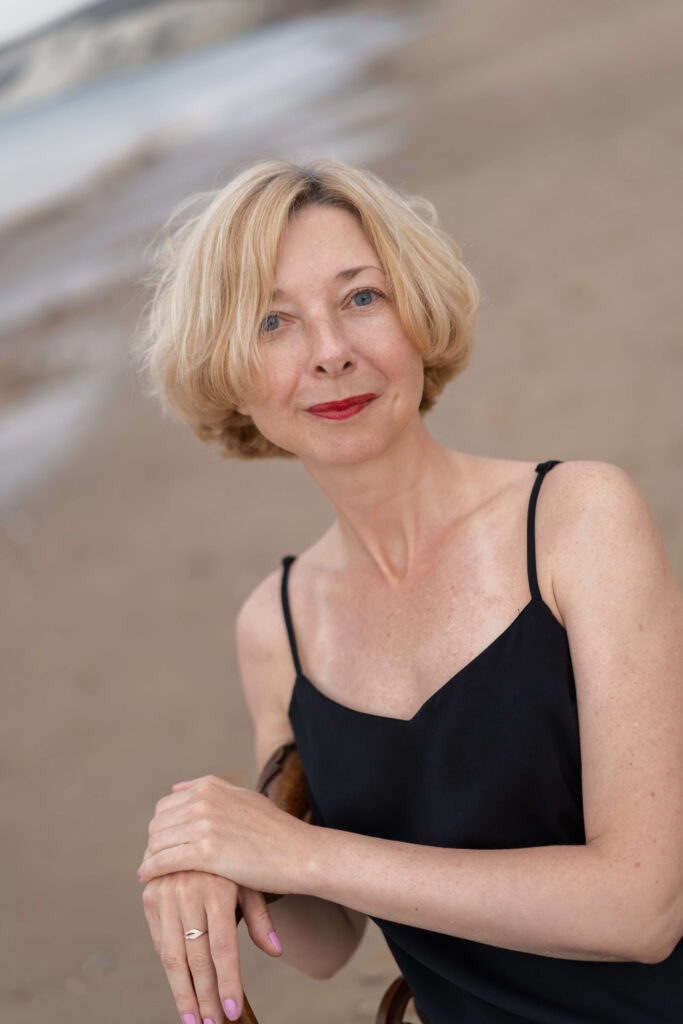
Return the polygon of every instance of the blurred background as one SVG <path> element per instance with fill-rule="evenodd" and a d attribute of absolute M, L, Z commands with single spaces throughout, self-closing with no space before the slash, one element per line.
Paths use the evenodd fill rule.
<path fill-rule="evenodd" d="M 673 571 L 683 583 L 681 270 L 683 139 L 682 5 L 676 0 L 433 0 L 426 2 L 313 3 L 302 0 L 45 0 L 0 13 L 0 556 L 4 612 L 0 625 L 4 703 L 0 739 L 0 787 L 4 807 L 1 1017 L 16 1024 L 165 1023 L 179 1019 L 166 977 L 150 940 L 136 876 L 155 802 L 175 781 L 214 772 L 253 787 L 256 775 L 250 722 L 237 676 L 233 617 L 249 591 L 288 554 L 300 552 L 328 526 L 333 511 L 296 462 L 228 462 L 145 399 L 129 358 L 150 242 L 176 203 L 191 193 L 219 187 L 250 159 L 331 155 L 375 170 L 397 188 L 429 197 L 483 289 L 476 348 L 469 369 L 448 387 L 426 422 L 437 439 L 461 450 L 498 458 L 604 460 L 622 466 L 640 486 L 654 512 Z M 314 982 L 256 949 L 240 926 L 243 987 L 263 1024 L 315 1021 L 372 1023 L 381 993 L 398 972 L 372 922 L 357 954 L 333 980 Z"/>

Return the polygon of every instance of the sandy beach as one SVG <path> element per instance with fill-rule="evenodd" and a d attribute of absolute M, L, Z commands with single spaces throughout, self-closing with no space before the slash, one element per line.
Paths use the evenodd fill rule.
<path fill-rule="evenodd" d="M 127 355 L 142 298 L 139 284 L 125 279 L 12 327 L 1 342 L 3 413 L 43 456 L 33 479 L 22 482 L 22 458 L 7 463 L 12 477 L 0 514 L 0 564 L 7 598 L 1 624 L 5 692 L 0 768 L 5 824 L 2 1016 L 16 1024 L 134 1021 L 138 1024 L 165 1024 L 179 1018 L 163 970 L 151 943 L 135 876 L 156 800 L 176 781 L 214 772 L 245 786 L 256 781 L 251 728 L 237 674 L 233 629 L 236 611 L 250 590 L 288 554 L 300 552 L 327 527 L 334 512 L 296 461 L 246 462 L 223 460 L 145 398 Z M 597 459 L 620 465 L 638 483 L 652 508 L 677 580 L 683 584 L 683 452 L 680 248 L 683 226 L 680 183 L 683 164 L 680 51 L 683 9 L 675 0 L 604 0 L 551 5 L 538 0 L 465 0 L 438 5 L 438 22 L 374 59 L 352 87 L 357 98 L 393 88 L 402 101 L 369 116 L 366 128 L 403 140 L 399 148 L 366 162 L 394 186 L 431 199 L 483 290 L 477 341 L 470 367 L 448 387 L 426 421 L 435 437 L 457 449 L 504 459 Z M 329 982 L 310 980 L 256 949 L 240 926 L 243 986 L 262 1024 L 373 1022 L 380 996 L 398 970 L 372 922 L 354 959 Z M 69 438 L 55 445 L 49 407 L 41 406 L 41 420 L 22 415 L 47 380 L 74 379 L 79 364 L 89 380 Z M 86 230 L 99 193 L 92 192 L 80 203 L 14 230 L 17 250 L 46 236 L 69 239 Z M 102 337 L 97 357 L 90 357 L 92 337 Z M 53 357 L 69 343 L 70 360 Z"/>

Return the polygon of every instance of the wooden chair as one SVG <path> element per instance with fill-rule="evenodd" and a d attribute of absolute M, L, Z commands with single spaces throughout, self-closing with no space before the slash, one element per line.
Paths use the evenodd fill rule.
<path fill-rule="evenodd" d="M 302 763 L 294 742 L 278 747 L 260 773 L 256 789 L 265 795 L 279 807 L 304 821 L 311 822 L 311 813 L 308 803 Z M 403 1015 L 413 995 L 403 976 L 399 974 L 382 996 L 374 1024 L 403 1024 Z M 240 1018 L 241 1024 L 259 1024 L 245 994 L 243 1011 Z M 264 893 L 266 904 L 281 898 L 281 894 Z M 415 1010 L 423 1024 L 430 1024 L 426 1015 L 416 1005 Z M 242 917 L 241 906 L 236 907 L 236 920 L 238 924 Z"/>

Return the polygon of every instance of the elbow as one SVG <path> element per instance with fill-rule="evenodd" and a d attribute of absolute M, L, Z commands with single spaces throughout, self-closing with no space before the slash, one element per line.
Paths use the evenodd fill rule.
<path fill-rule="evenodd" d="M 344 968 L 351 958 L 351 954 L 343 959 L 338 959 L 332 963 L 321 969 L 316 973 L 309 973 L 309 976 L 317 980 L 328 980 L 334 977 Z"/>
<path fill-rule="evenodd" d="M 338 959 L 334 965 L 325 976 L 325 980 L 333 977 L 347 965 L 355 953 L 363 938 L 367 924 L 367 915 L 354 911 L 349 911 L 343 908 L 349 922 L 351 937 L 342 957 Z"/>
<path fill-rule="evenodd" d="M 295 964 L 290 962 L 290 965 L 310 979 L 318 981 L 325 981 L 331 979 L 340 970 L 343 965 L 337 961 L 321 960 L 314 960 L 316 961 L 298 962 Z"/>
<path fill-rule="evenodd" d="M 675 948 L 676 943 L 662 942 L 658 944 L 649 946 L 646 950 L 640 950 L 640 954 L 637 959 L 640 962 L 646 964 L 655 964 L 663 962 L 671 956 Z"/>
<path fill-rule="evenodd" d="M 332 978 L 336 975 L 343 965 L 338 965 L 324 973 L 312 974 L 308 976 L 312 977 L 315 980 L 324 981 L 328 980 Z"/>
<path fill-rule="evenodd" d="M 637 961 L 646 964 L 655 964 L 663 962 L 671 956 L 683 936 L 683 923 L 682 914 L 683 904 L 680 899 L 671 903 L 665 912 L 656 916 L 649 929 L 644 927 L 641 931 L 637 948 Z"/>
<path fill-rule="evenodd" d="M 325 981 L 331 979 L 337 972 L 338 968 L 334 968 L 327 971 L 319 971 L 313 972 L 310 970 L 305 970 L 303 973 L 308 977 L 314 980 L 321 981 Z"/>
<path fill-rule="evenodd" d="M 610 872 L 613 885 L 611 892 L 611 908 L 614 912 L 611 943 L 611 955 L 621 960 L 646 964 L 656 964 L 667 960 L 675 950 L 683 935 L 683 887 L 675 879 L 653 876 L 636 886 L 632 874 L 623 875 L 617 872 Z"/>

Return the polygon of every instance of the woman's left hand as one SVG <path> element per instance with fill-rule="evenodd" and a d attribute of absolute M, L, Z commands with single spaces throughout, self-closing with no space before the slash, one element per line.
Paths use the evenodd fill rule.
<path fill-rule="evenodd" d="M 263 794 L 230 783 L 215 776 L 205 776 L 197 779 L 175 784 L 172 793 L 157 802 L 154 817 L 150 823 L 148 848 L 139 870 L 140 881 L 146 882 L 161 875 L 184 870 L 201 870 L 226 877 L 238 884 L 260 892 L 285 894 L 302 891 L 297 884 L 305 867 L 307 851 L 310 847 L 310 825 L 280 809 Z"/>

